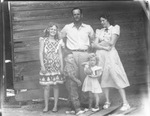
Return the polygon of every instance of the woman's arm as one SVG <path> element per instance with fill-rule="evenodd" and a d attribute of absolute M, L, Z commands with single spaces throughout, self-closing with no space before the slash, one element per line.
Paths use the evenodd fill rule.
<path fill-rule="evenodd" d="M 96 29 L 95 40 L 92 44 L 92 47 L 97 49 L 100 50 L 109 50 L 109 46 L 107 44 L 107 46 L 99 43 L 100 37 L 99 39 L 101 31 L 102 30 Z"/>
<path fill-rule="evenodd" d="M 111 47 L 115 45 L 120 35 L 120 26 L 119 25 L 115 25 L 113 28 L 112 33 L 111 40 L 108 42 Z"/>
<path fill-rule="evenodd" d="M 96 40 L 93 44 L 92 42 L 92 47 L 93 47 L 99 50 L 110 50 L 111 48 L 109 44 L 106 45 L 105 43 L 105 45 L 101 43 L 97 43 Z"/>

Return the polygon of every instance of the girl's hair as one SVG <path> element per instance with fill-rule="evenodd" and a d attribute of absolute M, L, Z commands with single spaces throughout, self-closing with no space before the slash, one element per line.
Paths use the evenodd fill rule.
<path fill-rule="evenodd" d="M 100 14 L 100 18 L 105 18 L 110 24 L 111 25 L 115 25 L 115 22 L 113 18 L 110 14 L 106 12 L 107 13 L 105 13 L 101 15 Z"/>
<path fill-rule="evenodd" d="M 91 60 L 89 59 L 95 58 L 96 60 L 96 65 L 98 65 L 99 61 L 99 59 L 95 53 L 90 53 L 88 59 L 89 62 Z"/>
<path fill-rule="evenodd" d="M 49 37 L 49 28 L 54 27 L 52 26 L 56 26 L 57 30 L 56 34 L 54 38 L 57 39 L 59 39 L 58 28 L 57 24 L 53 23 L 50 22 L 47 27 L 48 28 L 44 29 L 43 33 L 44 31 L 44 37 Z"/>

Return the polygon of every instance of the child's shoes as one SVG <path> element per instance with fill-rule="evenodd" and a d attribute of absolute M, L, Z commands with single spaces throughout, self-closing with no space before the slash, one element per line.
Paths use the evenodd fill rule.
<path fill-rule="evenodd" d="M 79 110 L 76 114 L 77 116 L 84 113 L 86 111 L 82 110 Z"/>
<path fill-rule="evenodd" d="M 108 109 L 110 107 L 111 103 L 109 102 L 105 102 L 104 107 L 103 105 L 103 109 Z"/>
<path fill-rule="evenodd" d="M 75 114 L 75 111 L 73 110 L 69 110 L 71 111 L 67 111 L 64 113 L 69 114 Z"/>

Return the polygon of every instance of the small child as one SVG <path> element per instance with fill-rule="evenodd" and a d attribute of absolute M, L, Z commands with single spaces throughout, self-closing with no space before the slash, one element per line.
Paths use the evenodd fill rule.
<path fill-rule="evenodd" d="M 102 90 L 98 79 L 99 79 L 102 73 L 102 68 L 96 64 L 98 64 L 98 57 L 93 53 L 92 53 L 89 55 L 88 62 L 85 62 L 81 65 L 84 65 L 84 71 L 87 76 L 86 77 L 83 83 L 82 90 L 82 91 L 87 92 L 89 92 L 89 109 L 86 109 L 88 110 L 90 109 L 91 110 L 95 112 L 99 110 L 99 93 L 102 93 Z M 95 106 L 96 107 L 92 108 L 93 100 L 95 99 Z M 94 99 L 93 98 L 94 96 Z"/>
<path fill-rule="evenodd" d="M 84 112 L 82 109 L 81 111 L 80 104 L 78 91 L 78 87 L 82 85 L 81 81 L 77 78 L 78 76 L 77 77 L 78 73 L 77 72 L 78 68 L 75 62 L 73 55 L 71 51 L 66 51 L 65 55 L 64 53 L 65 58 L 64 61 L 65 59 L 64 75 L 66 78 L 66 86 L 69 96 L 69 97 L 71 101 L 71 105 L 73 106 L 73 110 L 75 110 L 76 115 L 78 115 L 84 113 Z M 68 113 L 74 112 L 72 111 L 71 111 L 72 109 L 70 111 L 70 112 L 68 111 L 65 112 Z"/>

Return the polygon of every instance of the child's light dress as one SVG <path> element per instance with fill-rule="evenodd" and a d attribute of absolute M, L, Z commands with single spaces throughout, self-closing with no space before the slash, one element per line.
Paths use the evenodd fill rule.
<path fill-rule="evenodd" d="M 98 79 L 93 77 L 94 78 L 92 78 L 87 75 L 83 83 L 82 90 L 84 92 L 88 92 L 89 91 L 93 93 L 102 93 L 102 90 L 99 82 Z M 91 69 L 93 74 L 91 75 L 95 75 L 95 72 L 102 69 L 102 68 L 98 66 L 93 66 L 95 67 L 91 67 Z M 84 69 L 85 71 L 87 67 L 88 68 L 89 68 L 87 64 Z"/>

